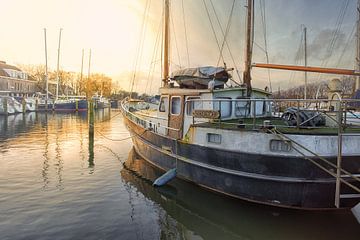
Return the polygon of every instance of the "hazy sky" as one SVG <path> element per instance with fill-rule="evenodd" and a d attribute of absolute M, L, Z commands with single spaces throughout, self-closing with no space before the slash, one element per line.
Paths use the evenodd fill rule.
<path fill-rule="evenodd" d="M 152 60 L 162 14 L 162 0 L 156 0 L 1 0 L 2 31 L 0 31 L 0 59 L 15 64 L 44 64 L 44 47 L 43 28 L 47 28 L 49 68 L 56 69 L 57 50 L 59 27 L 63 28 L 60 67 L 67 71 L 80 71 L 82 48 L 86 50 L 85 61 L 87 61 L 88 49 L 92 48 L 92 72 L 101 72 L 111 76 L 120 83 L 123 88 L 128 89 L 131 72 L 134 67 L 145 6 L 150 3 L 146 20 L 142 58 L 138 62 L 139 73 L 136 80 L 135 90 L 145 91 L 146 80 L 153 63 L 155 67 L 155 75 L 151 87 L 151 92 L 155 92 L 160 83 L 160 49 Z M 347 68 L 354 68 L 355 48 L 354 34 L 351 35 L 356 19 L 356 0 L 263 0 L 265 7 L 268 52 L 271 63 L 294 64 L 303 64 L 303 52 L 298 53 L 302 34 L 302 24 L 308 28 L 308 65 Z M 219 56 L 219 52 L 205 8 L 203 0 L 183 0 L 189 51 L 190 66 L 216 65 Z M 172 12 L 172 69 L 177 69 L 178 65 L 187 66 L 187 53 L 181 0 L 172 0 L 171 4 Z M 245 0 L 236 0 L 230 28 L 227 40 L 237 67 L 242 71 L 245 21 Z M 218 39 L 222 44 L 222 35 L 214 12 L 211 5 L 212 1 L 221 25 L 225 29 L 234 0 L 205 0 Z M 255 41 L 253 62 L 265 62 L 263 31 L 264 26 L 261 21 L 260 0 L 255 0 Z M 271 79 L 274 90 L 300 84 L 303 80 L 303 73 L 292 74 L 288 72 L 271 70 Z M 262 88 L 268 84 L 267 70 L 254 70 L 252 75 L 254 85 Z M 342 24 L 336 34 L 335 41 L 331 44 L 341 13 L 345 8 Z M 226 48 L 223 55 L 228 67 L 235 67 Z M 318 74 L 309 74 L 310 82 L 318 81 Z M 330 76 L 321 76 L 320 80 L 328 78 Z M 86 62 L 84 72 L 88 71 Z M 149 92 L 150 84 L 146 90 Z"/>

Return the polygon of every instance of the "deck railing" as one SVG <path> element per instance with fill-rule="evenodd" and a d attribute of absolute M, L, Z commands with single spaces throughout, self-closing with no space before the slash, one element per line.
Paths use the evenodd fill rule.
<path fill-rule="evenodd" d="M 130 99 L 126 98 L 125 99 L 121 101 L 120 106 L 124 114 L 133 122 L 140 125 L 146 129 L 151 130 L 157 133 L 159 132 L 159 129 L 163 129 L 165 134 L 166 134 L 168 130 L 176 131 L 180 131 L 182 129 L 177 129 L 166 126 L 150 119 L 163 120 L 168 120 L 166 119 L 155 116 L 148 115 L 140 113 L 133 113 L 126 104 L 127 104 L 129 100 Z"/>
<path fill-rule="evenodd" d="M 236 126 L 240 123 L 233 120 L 248 120 L 240 124 L 244 126 L 251 126 L 255 129 L 265 126 L 261 123 L 258 123 L 257 119 L 283 119 L 284 124 L 274 123 L 270 123 L 275 127 L 304 129 L 331 128 L 336 129 L 341 126 L 343 128 L 360 128 L 360 114 L 355 114 L 355 107 L 360 108 L 360 100 L 344 99 L 338 99 L 253 99 L 190 99 L 185 101 L 185 109 L 198 110 L 209 110 L 218 111 L 220 116 L 218 119 L 208 119 L 201 117 L 193 116 L 193 124 L 206 123 L 204 122 L 216 123 L 220 122 L 224 125 L 232 125 Z M 286 110 L 292 108 L 294 114 L 292 114 L 293 119 L 293 124 L 285 124 L 286 119 L 281 118 Z M 230 107 L 232 112 L 230 116 L 221 116 L 224 107 L 224 103 L 231 103 Z M 327 125 L 310 124 L 314 119 L 323 117 L 327 121 Z M 239 103 L 243 105 L 248 105 L 247 109 L 241 109 L 246 111 L 245 114 L 237 114 Z M 312 113 L 307 119 L 301 119 L 301 112 Z M 257 106 L 264 107 L 262 112 Z M 197 105 L 193 103 L 202 103 Z M 256 103 L 263 103 L 259 105 Z"/>

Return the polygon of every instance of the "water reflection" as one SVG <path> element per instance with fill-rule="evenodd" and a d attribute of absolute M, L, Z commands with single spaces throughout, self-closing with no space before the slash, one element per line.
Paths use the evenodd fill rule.
<path fill-rule="evenodd" d="M 88 161 L 89 163 L 89 168 L 92 169 L 93 169 L 95 164 L 94 163 L 94 111 L 92 110 L 93 111 L 89 111 L 89 116 L 88 125 L 89 130 L 88 131 L 89 136 L 88 134 L 89 141 L 88 139 L 89 147 L 88 145 L 89 155 Z M 92 174 L 92 171 L 91 172 Z"/>
<path fill-rule="evenodd" d="M 176 179 L 172 181 L 170 185 L 160 188 L 153 188 L 151 184 L 161 173 L 142 159 L 132 150 L 121 173 L 122 178 L 129 184 L 135 187 L 146 197 L 159 204 L 176 222 L 169 220 L 167 215 L 163 216 L 159 212 L 159 223 L 161 227 L 161 239 L 278 239 L 357 239 L 360 233 L 360 229 L 355 219 L 349 211 L 316 212 L 281 209 L 252 204 L 238 200 L 217 195 L 204 190 L 190 183 Z"/>
<path fill-rule="evenodd" d="M 64 172 L 64 154 L 66 159 L 70 153 L 66 150 L 77 146 L 82 165 L 87 157 L 88 160 L 86 168 L 90 169 L 88 173 L 93 173 L 95 164 L 94 161 L 94 143 L 95 141 L 94 130 L 90 131 L 88 121 L 89 117 L 86 112 L 70 113 L 63 113 L 32 112 L 28 113 L 5 116 L 0 115 L 0 153 L 4 153 L 14 147 L 19 148 L 31 146 L 34 150 L 41 149 L 42 162 L 41 175 L 43 184 L 42 188 L 46 189 L 52 180 L 59 190 L 63 189 Z M 101 131 L 109 131 L 109 124 L 100 124 L 110 119 L 110 113 L 109 109 L 101 110 L 95 111 L 93 117 L 95 124 L 101 125 Z M 22 153 L 15 151 L 14 156 Z M 57 177 L 51 177 L 52 174 Z M 92 134 L 84 133 L 85 131 Z"/>

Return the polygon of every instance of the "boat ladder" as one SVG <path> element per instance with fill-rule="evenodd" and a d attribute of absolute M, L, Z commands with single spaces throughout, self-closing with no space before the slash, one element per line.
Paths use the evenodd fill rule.
<path fill-rule="evenodd" d="M 274 128 L 272 129 L 268 129 L 269 132 L 274 135 L 279 139 L 283 141 L 287 144 L 290 142 L 292 143 L 292 148 L 306 159 L 318 167 L 332 176 L 336 179 L 335 201 L 335 205 L 338 209 L 340 206 L 340 199 L 359 198 L 360 200 L 360 188 L 349 182 L 344 179 L 344 177 L 351 178 L 356 181 L 360 183 L 360 176 L 356 174 L 353 174 L 342 168 L 341 169 L 342 146 L 342 136 L 354 136 L 352 135 L 360 136 L 360 134 L 349 134 L 339 133 L 338 138 L 339 136 L 338 143 L 338 156 L 336 165 L 328 160 L 307 148 L 301 144 L 291 139 L 287 136 Z M 351 194 L 340 194 L 340 183 L 344 183 L 357 193 Z M 334 168 L 338 171 L 335 173 L 326 168 L 318 162 L 314 160 L 314 157 Z M 313 157 L 310 157 L 305 154 L 304 151 L 311 154 Z"/>

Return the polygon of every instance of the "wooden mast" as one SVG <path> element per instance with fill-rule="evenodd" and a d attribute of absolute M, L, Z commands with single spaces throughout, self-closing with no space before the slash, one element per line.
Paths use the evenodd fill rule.
<path fill-rule="evenodd" d="M 306 68 L 307 66 L 307 29 L 305 26 L 303 30 L 304 32 L 304 64 Z M 307 72 L 306 70 L 304 75 L 305 79 L 305 81 L 304 96 L 305 101 L 307 98 L 307 89 L 308 83 Z"/>
<path fill-rule="evenodd" d="M 164 8 L 165 6 L 164 13 L 165 11 L 164 20 L 164 44 L 163 67 L 163 87 L 167 87 L 168 86 L 169 78 L 169 70 L 170 50 L 170 2 L 169 0 L 165 0 L 164 3 Z"/>
<path fill-rule="evenodd" d="M 243 80 L 246 85 L 249 91 L 251 88 L 251 76 L 250 72 L 251 68 L 252 48 L 253 44 L 253 0 L 248 0 L 247 9 L 246 29 L 245 50 L 245 68 L 243 74 Z"/>
<path fill-rule="evenodd" d="M 356 70 L 359 71 L 360 71 L 360 0 L 358 0 L 357 7 L 357 13 L 358 17 L 357 22 L 356 41 L 357 48 L 356 49 L 357 53 L 356 54 Z M 360 79 L 359 75 L 356 79 L 355 90 L 355 92 L 360 89 Z"/>

